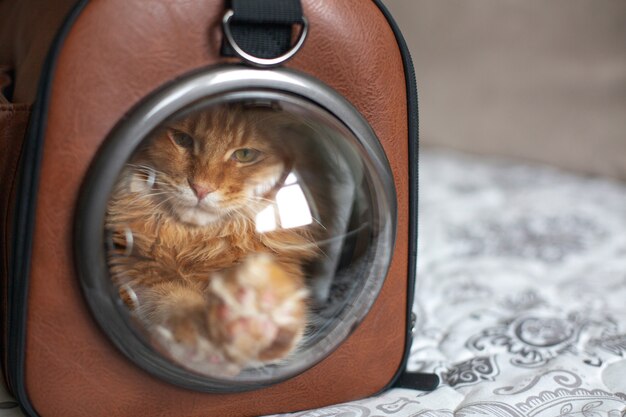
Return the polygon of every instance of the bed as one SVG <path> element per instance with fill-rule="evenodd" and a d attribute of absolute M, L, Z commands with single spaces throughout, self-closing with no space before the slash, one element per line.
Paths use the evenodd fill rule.
<path fill-rule="evenodd" d="M 420 169 L 420 205 L 418 279 L 414 309 L 418 319 L 408 365 L 408 370 L 437 373 L 443 382 L 433 393 L 396 388 L 375 397 L 336 406 L 288 415 L 302 417 L 366 417 L 385 416 L 408 417 L 458 417 L 481 416 L 508 417 L 622 417 L 626 415 L 626 185 L 604 178 L 580 176 L 543 166 L 437 150 L 422 153 Z"/>
<path fill-rule="evenodd" d="M 626 417 L 626 185 L 606 178 L 580 176 L 544 166 L 431 149 L 422 154 L 420 162 L 420 205 L 418 274 L 414 311 L 418 318 L 407 370 L 437 373 L 443 382 L 433 393 L 396 388 L 371 398 L 321 409 L 285 415 L 303 417 L 373 417 L 377 416 L 414 417 L 458 417 L 481 416 L 512 417 Z M 23 416 L 13 399 L 3 389 L 0 393 L 0 417 Z"/>

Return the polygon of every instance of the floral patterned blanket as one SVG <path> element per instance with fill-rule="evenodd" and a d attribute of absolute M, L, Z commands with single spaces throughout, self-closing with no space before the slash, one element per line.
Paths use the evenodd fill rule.
<path fill-rule="evenodd" d="M 606 179 L 577 176 L 546 167 L 439 151 L 429 151 L 422 154 L 420 164 L 420 213 L 418 277 L 414 310 L 418 319 L 408 365 L 409 370 L 437 373 L 443 382 L 438 389 L 428 393 L 396 388 L 369 399 L 288 415 L 292 417 L 485 417 L 626 417 L 626 185 Z M 20 417 L 19 409 L 7 394 L 0 390 L 0 417 Z"/>

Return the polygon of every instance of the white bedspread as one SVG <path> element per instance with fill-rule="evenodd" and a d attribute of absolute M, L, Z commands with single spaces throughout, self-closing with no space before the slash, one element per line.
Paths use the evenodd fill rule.
<path fill-rule="evenodd" d="M 438 373 L 443 383 L 435 392 L 425 393 L 404 389 L 391 390 L 377 397 L 342 405 L 290 415 L 301 417 L 453 417 L 487 416 L 502 417 L 626 417 L 626 186 L 610 180 L 578 176 L 545 167 L 489 158 L 470 157 L 452 152 L 423 152 L 420 168 L 419 259 L 415 310 L 418 322 L 408 367 L 413 370 Z"/>
<path fill-rule="evenodd" d="M 394 389 L 373 398 L 289 415 L 301 417 L 467 417 L 471 416 L 520 417 L 626 417 L 626 185 L 604 179 L 582 177 L 535 165 L 431 151 L 422 154 L 420 170 L 420 219 L 418 275 L 415 310 L 418 321 L 408 369 L 438 373 L 443 383 L 435 392 L 425 393 L 404 389 Z M 8 395 L 0 391 L 0 417 L 13 417 L 21 415 Z"/>

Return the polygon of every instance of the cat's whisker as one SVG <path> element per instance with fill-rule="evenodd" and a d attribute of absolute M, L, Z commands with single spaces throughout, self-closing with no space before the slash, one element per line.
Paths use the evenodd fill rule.
<path fill-rule="evenodd" d="M 125 202 L 125 205 L 128 206 L 133 206 L 140 202 L 142 200 L 146 198 L 146 196 L 144 195 L 139 195 L 135 196 L 131 199 Z"/>
<path fill-rule="evenodd" d="M 151 197 L 163 195 L 169 195 L 173 194 L 169 191 L 159 191 L 157 192 L 149 192 L 145 194 L 145 197 Z"/>
<path fill-rule="evenodd" d="M 135 173 L 143 174 L 151 178 L 150 183 L 155 184 L 168 184 L 165 182 L 156 180 L 160 175 L 161 177 L 166 176 L 163 172 L 156 169 L 152 167 L 145 165 L 136 164 L 128 163 L 127 166 L 133 169 Z"/>
<path fill-rule="evenodd" d="M 166 203 L 170 203 L 173 198 L 174 197 L 169 196 L 168 197 L 164 199 L 160 202 L 155 205 L 154 207 L 158 209 L 160 209 L 162 206 L 168 204 Z"/>
<path fill-rule="evenodd" d="M 148 173 L 141 171 L 135 171 L 135 174 L 145 175 L 151 178 L 144 180 L 152 186 L 157 185 L 165 185 L 169 186 L 172 185 L 164 181 L 160 181 L 155 178 L 157 177 L 151 177 Z"/>
<path fill-rule="evenodd" d="M 150 189 L 151 188 L 156 185 L 159 186 L 169 186 L 171 185 L 166 182 L 158 181 L 147 181 L 147 180 L 145 181 L 151 185 Z"/>
<path fill-rule="evenodd" d="M 163 174 L 163 172 L 151 166 L 140 164 L 127 163 L 126 166 L 136 168 L 138 168 L 154 172 L 156 174 Z"/>
<path fill-rule="evenodd" d="M 244 201 L 255 202 L 266 202 L 274 204 L 276 203 L 275 200 L 273 200 L 261 197 L 249 197 L 245 196 L 244 199 Z"/>
<path fill-rule="evenodd" d="M 155 204 L 151 207 L 151 209 L 156 211 L 160 210 L 165 206 L 167 205 L 172 201 L 168 198 L 164 198 L 164 199 Z"/>
<path fill-rule="evenodd" d="M 239 218 L 243 217 L 247 220 L 251 219 L 249 211 L 245 208 L 235 207 L 231 207 L 228 211 L 224 212 L 230 217 L 234 217 L 236 214 Z"/>
<path fill-rule="evenodd" d="M 126 203 L 129 205 L 134 205 L 144 200 L 144 201 L 148 199 L 153 196 L 164 195 L 170 194 L 169 192 L 163 191 L 165 192 L 155 193 L 134 193 L 137 194 L 137 195 Z"/>
<path fill-rule="evenodd" d="M 317 223 L 320 226 L 325 230 L 328 230 L 326 226 L 323 226 L 325 225 L 321 223 L 321 221 L 314 217 L 312 217 L 313 222 Z"/>
<path fill-rule="evenodd" d="M 131 170 L 132 173 L 139 174 L 147 176 L 156 176 L 156 173 L 152 170 L 145 168 L 143 168 L 133 167 Z"/>
<path fill-rule="evenodd" d="M 145 194 L 136 196 L 127 202 L 126 203 L 127 206 L 137 206 L 139 203 L 143 206 L 147 206 L 146 209 L 153 210 L 157 210 L 161 208 L 161 206 L 168 202 L 173 197 L 166 192 L 156 194 Z M 166 197 L 161 197 L 163 200 L 155 204 L 150 197 L 154 196 L 158 196 L 163 195 Z"/>

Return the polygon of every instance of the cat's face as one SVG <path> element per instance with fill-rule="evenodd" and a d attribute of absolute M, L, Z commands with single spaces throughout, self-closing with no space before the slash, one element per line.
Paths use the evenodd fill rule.
<path fill-rule="evenodd" d="M 206 226 L 226 216 L 249 213 L 252 207 L 265 199 L 284 179 L 290 163 L 290 157 L 284 139 L 280 137 L 280 130 L 272 125 L 273 111 L 268 109 L 251 109 L 243 110 L 239 107 L 223 106 L 170 123 L 155 135 L 154 139 L 140 151 L 134 161 L 137 168 L 135 181 L 142 181 L 150 188 L 149 193 L 178 220 L 195 226 Z M 153 170 L 153 178 L 146 178 L 146 168 Z"/>

